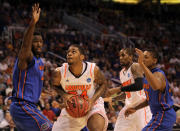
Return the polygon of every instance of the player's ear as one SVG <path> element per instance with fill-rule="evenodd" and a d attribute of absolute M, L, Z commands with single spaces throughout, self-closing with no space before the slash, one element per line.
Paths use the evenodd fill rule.
<path fill-rule="evenodd" d="M 153 63 L 156 64 L 157 64 L 157 59 L 155 58 L 153 58 Z"/>
<path fill-rule="evenodd" d="M 85 56 L 81 54 L 80 57 L 81 60 L 84 60 L 85 58 Z"/>
<path fill-rule="evenodd" d="M 133 56 L 129 56 L 130 60 L 133 60 Z"/>

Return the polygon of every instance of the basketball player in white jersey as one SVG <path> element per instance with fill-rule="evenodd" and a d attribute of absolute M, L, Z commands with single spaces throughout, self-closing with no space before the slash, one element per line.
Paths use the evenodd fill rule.
<path fill-rule="evenodd" d="M 114 131 L 141 131 L 142 128 L 148 123 L 152 116 L 149 108 L 150 107 L 144 108 L 140 110 L 134 114 L 128 117 L 125 117 L 124 113 L 127 108 L 127 107 L 131 107 L 131 105 L 137 104 L 139 100 L 140 101 L 144 100 L 146 96 L 145 95 L 143 88 L 143 73 L 138 63 L 133 63 L 133 53 L 132 49 L 128 48 L 127 48 L 120 50 L 120 62 L 122 67 L 123 67 L 121 71 L 120 72 L 120 80 L 122 84 L 122 87 L 120 87 L 108 90 L 107 94 L 108 96 L 112 95 L 116 93 L 125 92 L 126 96 L 125 101 L 125 105 L 119 114 L 116 122 Z"/>
<path fill-rule="evenodd" d="M 83 61 L 85 56 L 83 52 L 83 49 L 78 45 L 71 45 L 68 50 L 67 55 L 67 62 L 69 63 L 64 63 L 62 66 L 57 68 L 54 73 L 53 80 L 53 85 L 59 90 L 58 92 L 64 99 L 65 104 L 69 98 L 73 95 L 80 95 L 84 97 L 88 98 L 89 104 L 89 111 L 87 115 L 83 117 L 79 118 L 74 118 L 70 116 L 67 112 L 65 108 L 62 111 L 56 122 L 54 123 L 52 131 L 79 131 L 85 126 L 87 126 L 90 131 L 106 131 L 108 121 L 104 107 L 104 102 L 102 98 L 100 97 L 104 92 L 106 89 L 106 80 L 102 73 L 101 73 L 99 68 L 94 64 L 96 63 L 85 62 Z M 66 104 L 66 105 L 68 109 L 68 105 Z"/>

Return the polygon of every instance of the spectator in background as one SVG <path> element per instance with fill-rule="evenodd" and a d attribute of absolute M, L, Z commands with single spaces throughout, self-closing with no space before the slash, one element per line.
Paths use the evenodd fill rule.
<path fill-rule="evenodd" d="M 56 120 L 56 116 L 54 112 L 52 112 L 54 111 L 50 109 L 50 104 L 48 103 L 45 104 L 45 110 L 44 108 L 43 113 L 46 117 L 47 116 L 48 119 L 52 121 L 50 122 L 54 122 Z"/>
<path fill-rule="evenodd" d="M 59 103 L 55 100 L 53 100 L 52 103 L 52 105 L 51 109 L 54 113 L 56 116 L 57 118 L 60 114 L 60 112 L 61 112 Z"/>

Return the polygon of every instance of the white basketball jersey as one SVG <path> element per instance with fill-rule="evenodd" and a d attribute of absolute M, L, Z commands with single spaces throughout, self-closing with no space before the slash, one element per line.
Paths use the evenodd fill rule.
<path fill-rule="evenodd" d="M 95 63 L 86 62 L 84 63 L 83 64 L 83 69 L 84 69 L 81 76 L 77 77 L 74 76 L 73 73 L 70 72 L 68 63 L 64 63 L 63 66 L 59 67 L 59 69 L 61 73 L 61 79 L 60 83 L 62 87 L 65 91 L 66 92 L 70 94 L 79 95 L 83 96 L 87 98 L 92 98 L 95 92 L 94 81 L 94 73 Z"/>
<path fill-rule="evenodd" d="M 133 92 L 124 92 L 126 93 L 126 97 L 125 104 L 126 106 L 133 105 L 136 103 L 138 103 L 138 101 L 143 99 L 146 98 L 143 88 L 142 90 Z M 131 65 L 128 70 L 124 70 L 126 69 L 124 67 L 120 72 L 120 80 L 123 86 L 126 86 L 134 83 L 135 81 L 133 77 L 133 75 L 131 71 Z"/>

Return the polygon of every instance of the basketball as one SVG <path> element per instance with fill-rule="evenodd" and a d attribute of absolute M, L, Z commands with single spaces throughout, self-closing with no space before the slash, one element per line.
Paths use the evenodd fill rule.
<path fill-rule="evenodd" d="M 67 103 L 69 107 L 70 108 L 66 108 L 67 111 L 69 115 L 75 118 L 77 118 L 85 116 L 87 114 L 88 106 L 88 101 L 82 97 L 80 96 L 79 96 L 75 95 L 77 96 L 72 96 L 67 102 Z"/>

